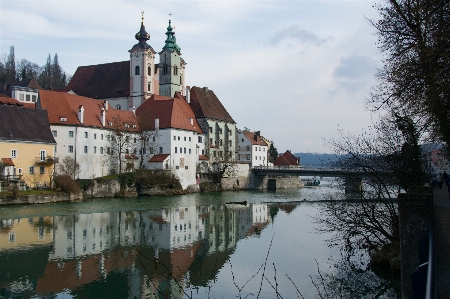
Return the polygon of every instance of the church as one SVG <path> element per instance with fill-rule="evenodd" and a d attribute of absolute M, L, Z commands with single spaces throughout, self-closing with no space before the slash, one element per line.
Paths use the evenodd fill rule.
<path fill-rule="evenodd" d="M 160 95 L 174 98 L 175 92 L 179 92 L 183 95 L 187 94 L 185 83 L 185 71 L 186 63 L 181 56 L 181 49 L 177 44 L 174 30 L 170 20 L 167 28 L 165 45 L 158 54 L 147 42 L 150 38 L 150 34 L 145 30 L 143 12 L 140 30 L 136 33 L 135 37 L 138 42 L 129 50 L 130 60 L 103 64 L 78 67 L 66 89 L 70 93 L 95 99 L 108 101 L 113 108 L 120 110 L 135 110 L 152 95 Z M 159 57 L 159 63 L 155 63 L 157 53 Z"/>

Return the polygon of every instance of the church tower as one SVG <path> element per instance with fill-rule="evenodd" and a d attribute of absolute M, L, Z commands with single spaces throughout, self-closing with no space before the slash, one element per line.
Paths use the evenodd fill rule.
<path fill-rule="evenodd" d="M 174 97 L 176 91 L 184 94 L 185 79 L 184 76 L 186 63 L 181 57 L 180 47 L 176 43 L 175 33 L 171 25 L 171 21 L 169 19 L 169 25 L 167 28 L 165 45 L 160 53 L 159 72 L 159 94 L 165 96 Z"/>
<path fill-rule="evenodd" d="M 152 94 L 157 93 L 157 82 L 155 64 L 154 60 L 156 52 L 147 42 L 150 38 L 150 36 L 145 30 L 143 12 L 142 13 L 142 18 L 140 31 L 134 36 L 139 42 L 133 46 L 131 50 L 129 50 L 130 56 L 130 94 L 128 102 L 128 108 L 134 107 L 137 108 Z"/>

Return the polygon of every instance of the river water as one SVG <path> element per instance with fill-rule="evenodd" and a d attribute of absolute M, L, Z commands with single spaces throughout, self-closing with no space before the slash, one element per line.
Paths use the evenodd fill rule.
<path fill-rule="evenodd" d="M 360 288 L 365 283 L 383 298 L 395 298 L 396 294 L 390 282 L 379 278 L 369 270 L 354 276 L 341 262 L 339 248 L 328 247 L 325 240 L 332 235 L 316 233 L 317 224 L 312 219 L 320 213 L 322 194 L 330 189 L 324 186 L 319 188 L 307 188 L 296 190 L 250 191 L 192 194 L 180 196 L 143 197 L 135 199 L 98 199 L 84 202 L 0 207 L 0 298 L 245 298 L 276 298 L 278 293 L 280 298 L 337 298 L 330 290 L 337 284 Z M 371 290 L 365 290 L 352 298 L 372 298 Z"/>

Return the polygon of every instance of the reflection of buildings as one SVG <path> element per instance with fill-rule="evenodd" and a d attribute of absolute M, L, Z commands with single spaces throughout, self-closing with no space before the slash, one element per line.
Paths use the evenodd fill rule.
<path fill-rule="evenodd" d="M 233 252 L 239 239 L 259 232 L 271 221 L 266 204 L 252 204 L 248 206 L 228 205 L 194 206 L 155 210 L 83 214 L 67 216 L 44 217 L 39 220 L 35 219 L 33 223 L 47 224 L 24 230 L 26 219 L 3 221 L 0 237 L 7 240 L 8 232 L 16 232 L 16 245 L 30 245 L 42 235 L 48 245 L 53 245 L 52 249 L 47 246 L 47 253 L 40 256 L 40 263 L 44 263 L 33 279 L 35 283 L 32 288 L 36 294 L 57 293 L 67 290 L 80 297 L 95 296 L 95 292 L 108 286 L 110 292 L 117 289 L 111 296 L 116 297 L 123 292 L 124 297 L 151 298 L 158 298 L 158 294 L 172 293 L 172 298 L 183 297 L 180 287 L 204 285 L 215 276 Z M 0 288 L 4 288 L 14 282 L 4 276 L 0 282 Z M 0 250 L 0 263 L 4 263 L 1 250 L 7 248 L 2 239 Z M 27 276 L 25 268 L 23 275 L 15 275 L 16 279 Z M 29 247 L 28 251 L 34 251 L 33 247 Z M 43 236 L 40 227 L 44 227 Z M 21 239 L 21 235 L 30 237 Z"/>

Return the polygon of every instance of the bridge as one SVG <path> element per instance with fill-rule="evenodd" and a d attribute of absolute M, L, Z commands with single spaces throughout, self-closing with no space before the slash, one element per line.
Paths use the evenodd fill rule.
<path fill-rule="evenodd" d="M 313 168 L 309 168 L 300 166 L 256 166 L 251 169 L 256 176 L 276 175 L 279 176 L 308 176 L 331 177 L 347 177 L 352 175 L 367 176 L 362 172 L 351 172 L 340 169 Z"/>

